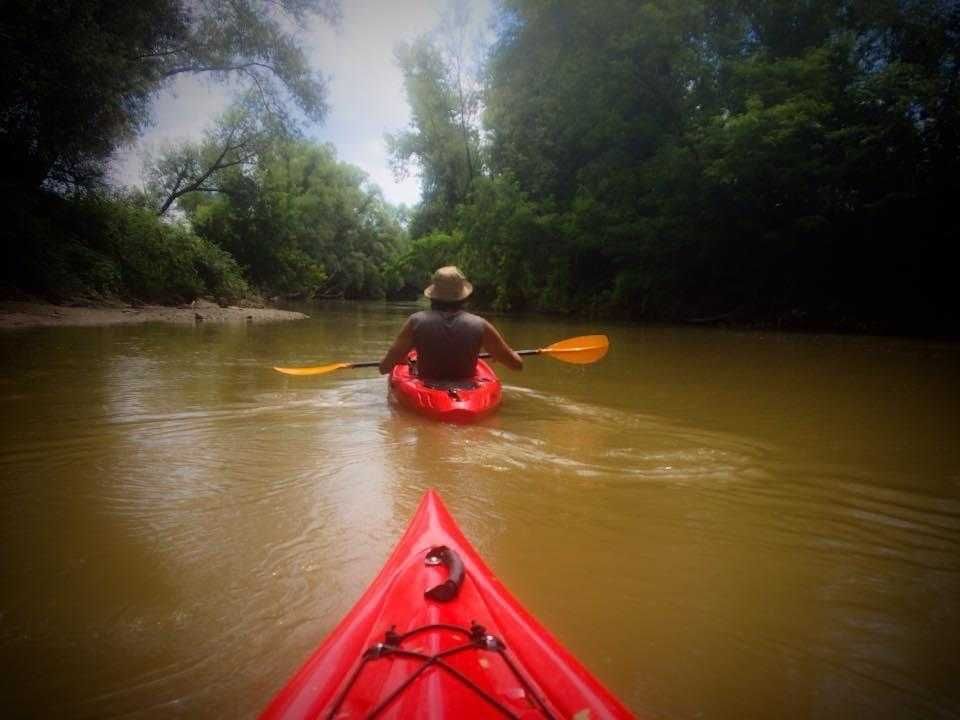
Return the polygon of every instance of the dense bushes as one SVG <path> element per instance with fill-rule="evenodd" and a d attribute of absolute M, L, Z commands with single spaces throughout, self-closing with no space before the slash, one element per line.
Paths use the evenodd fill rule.
<path fill-rule="evenodd" d="M 27 194 L 7 207 L 8 222 L 3 227 L 3 246 L 7 255 L 0 280 L 5 287 L 61 301 L 80 299 L 100 299 L 113 296 L 131 300 L 165 303 L 189 301 L 204 295 L 227 301 L 237 301 L 249 290 L 237 264 L 229 254 L 193 233 L 185 226 L 161 221 L 152 210 L 137 205 L 136 198 L 109 198 L 97 195 L 66 198 L 48 194 Z"/>

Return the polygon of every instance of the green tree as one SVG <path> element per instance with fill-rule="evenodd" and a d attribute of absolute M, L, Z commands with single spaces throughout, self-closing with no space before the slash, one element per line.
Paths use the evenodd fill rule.
<path fill-rule="evenodd" d="M 462 32 L 467 20 L 463 10 L 455 12 L 447 23 L 446 50 L 441 49 L 431 36 L 423 36 L 411 44 L 401 44 L 395 55 L 404 77 L 404 86 L 411 111 L 411 129 L 386 136 L 388 149 L 395 174 L 403 178 L 414 166 L 421 179 L 422 202 L 411 222 L 411 234 L 416 237 L 435 229 L 450 228 L 456 206 L 468 196 L 472 181 L 481 171 L 478 130 L 476 126 L 479 98 L 477 91 L 471 88 L 464 56 Z"/>
<path fill-rule="evenodd" d="M 164 215 L 178 199 L 191 193 L 223 193 L 228 191 L 223 182 L 228 170 L 250 171 L 273 147 L 289 138 L 288 129 L 255 98 L 249 97 L 227 110 L 213 125 L 199 142 L 189 141 L 168 147 L 160 155 L 150 158 L 146 164 L 147 191 L 160 215 Z"/>
<path fill-rule="evenodd" d="M 389 288 L 383 274 L 403 235 L 395 212 L 388 206 L 378 188 L 369 184 L 363 171 L 337 160 L 332 147 L 299 140 L 279 144 L 263 155 L 252 172 L 233 167 L 222 171 L 217 194 L 192 193 L 179 198 L 198 234 L 230 252 L 245 269 L 251 282 L 268 292 L 307 296 L 359 298 L 384 296 Z"/>
<path fill-rule="evenodd" d="M 339 10 L 335 0 L 196 0 L 147 0 L 143 2 L 111 2 L 107 0 L 11 0 L 0 5 L 0 64 L 8 70 L 0 78 L 0 153 L 5 159 L 0 177 L 3 188 L 35 189 L 43 185 L 54 188 L 89 187 L 101 178 L 106 157 L 120 144 L 133 138 L 148 123 L 150 98 L 169 81 L 182 73 L 205 73 L 217 79 L 239 79 L 260 95 L 263 104 L 281 113 L 285 100 L 290 97 L 312 120 L 321 118 L 325 110 L 324 80 L 311 69 L 292 29 L 314 14 L 335 21 Z"/>

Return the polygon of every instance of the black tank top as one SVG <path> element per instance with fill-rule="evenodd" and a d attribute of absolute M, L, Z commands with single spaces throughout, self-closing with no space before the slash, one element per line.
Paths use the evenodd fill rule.
<path fill-rule="evenodd" d="M 414 342 L 418 357 L 419 376 L 432 380 L 459 380 L 471 378 L 475 375 L 477 358 L 483 344 L 484 322 L 482 318 L 462 310 L 450 312 L 435 310 L 416 312 L 411 318 Z"/>

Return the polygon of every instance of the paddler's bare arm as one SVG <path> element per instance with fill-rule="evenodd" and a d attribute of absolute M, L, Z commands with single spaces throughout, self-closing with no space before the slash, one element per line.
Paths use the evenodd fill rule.
<path fill-rule="evenodd" d="M 403 362 L 406 358 L 408 353 L 414 347 L 413 338 L 413 329 L 409 318 L 390 348 L 379 364 L 379 371 L 382 375 L 390 372 L 396 364 Z"/>
<path fill-rule="evenodd" d="M 523 364 L 522 357 L 509 347 L 500 334 L 492 324 L 487 321 L 484 321 L 483 347 L 489 352 L 494 359 L 502 363 L 513 370 L 522 370 Z"/>

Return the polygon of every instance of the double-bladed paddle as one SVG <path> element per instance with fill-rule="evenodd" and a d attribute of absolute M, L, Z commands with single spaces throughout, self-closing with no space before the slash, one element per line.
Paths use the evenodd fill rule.
<path fill-rule="evenodd" d="M 566 363 L 579 364 L 588 364 L 596 362 L 605 356 L 609 347 L 609 339 L 604 335 L 591 335 L 571 338 L 557 342 L 544 348 L 517 351 L 520 356 L 544 354 Z M 378 360 L 352 363 L 343 362 L 319 366 L 298 368 L 274 367 L 273 369 L 284 374 L 298 376 L 320 375 L 343 369 L 374 367 L 379 365 Z M 481 353 L 479 358 L 489 358 L 491 353 Z"/>

